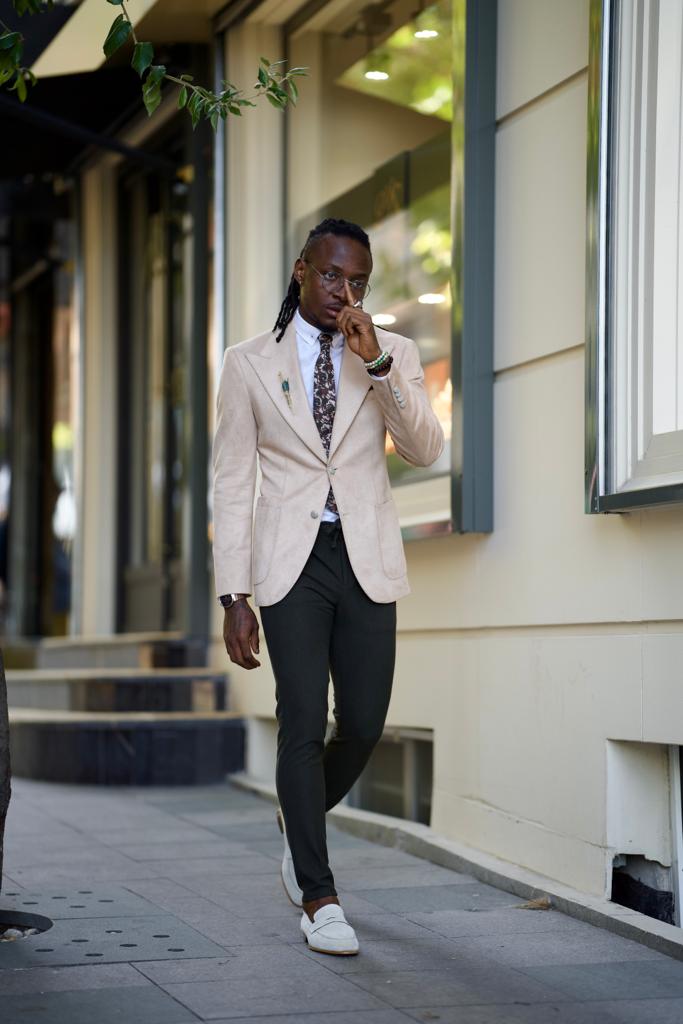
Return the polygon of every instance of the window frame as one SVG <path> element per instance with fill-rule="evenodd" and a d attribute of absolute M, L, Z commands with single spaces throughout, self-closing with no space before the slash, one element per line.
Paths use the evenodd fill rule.
<path fill-rule="evenodd" d="M 613 271 L 614 243 L 612 225 L 615 164 L 617 30 L 620 0 L 591 0 L 589 19 L 589 66 L 587 135 L 586 294 L 585 447 L 585 513 L 590 514 L 617 512 L 683 502 L 683 481 L 615 491 L 613 481 L 613 461 L 614 437 L 612 423 L 614 409 L 613 378 L 616 362 L 612 333 L 613 316 L 610 302 L 614 288 Z"/>

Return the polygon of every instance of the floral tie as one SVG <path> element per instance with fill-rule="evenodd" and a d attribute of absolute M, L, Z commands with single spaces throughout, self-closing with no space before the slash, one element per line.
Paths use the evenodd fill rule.
<path fill-rule="evenodd" d="M 320 350 L 314 369 L 313 384 L 313 416 L 321 438 L 326 454 L 329 454 L 336 403 L 336 394 L 334 372 L 331 354 L 332 335 L 325 333 L 319 334 Z M 337 516 L 338 511 L 331 486 L 324 507 Z"/>

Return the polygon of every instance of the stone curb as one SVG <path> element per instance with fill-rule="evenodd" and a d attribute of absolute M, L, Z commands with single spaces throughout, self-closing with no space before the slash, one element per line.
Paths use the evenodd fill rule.
<path fill-rule="evenodd" d="M 548 878 L 461 843 L 441 837 L 426 825 L 341 805 L 328 812 L 328 818 L 341 830 L 378 844 L 399 849 L 446 868 L 469 874 L 483 882 L 508 891 L 527 900 L 547 896 L 554 909 L 585 922 L 638 942 L 661 953 L 683 961 L 683 930 L 606 900 L 586 894 Z M 241 772 L 227 777 L 232 784 L 256 794 L 276 804 L 277 798 L 275 787 Z"/>

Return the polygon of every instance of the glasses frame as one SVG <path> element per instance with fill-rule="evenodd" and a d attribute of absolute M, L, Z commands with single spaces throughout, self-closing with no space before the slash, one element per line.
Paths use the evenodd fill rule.
<path fill-rule="evenodd" d="M 325 278 L 324 273 L 319 270 L 312 262 L 302 257 L 302 261 L 313 269 L 320 278 L 326 291 L 331 290 L 327 287 L 329 283 Z M 354 293 L 358 294 L 359 290 L 358 286 L 354 284 L 352 280 L 345 277 L 336 271 L 330 271 L 338 276 L 344 282 L 348 283 Z M 362 302 L 369 295 L 372 289 L 369 281 L 365 283 L 363 294 L 359 296 Z"/>

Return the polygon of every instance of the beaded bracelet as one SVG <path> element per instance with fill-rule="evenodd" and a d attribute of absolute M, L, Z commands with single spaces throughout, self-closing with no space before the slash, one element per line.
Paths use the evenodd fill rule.
<path fill-rule="evenodd" d="M 383 350 L 378 357 L 370 361 L 364 361 L 365 368 L 369 371 L 379 368 L 384 364 L 389 357 L 389 351 Z"/>
<path fill-rule="evenodd" d="M 384 376 L 386 375 L 382 371 L 389 370 L 393 362 L 393 358 L 390 354 L 386 360 L 380 366 L 373 369 L 368 369 L 367 371 L 371 376 L 375 376 L 378 371 Z"/>

